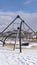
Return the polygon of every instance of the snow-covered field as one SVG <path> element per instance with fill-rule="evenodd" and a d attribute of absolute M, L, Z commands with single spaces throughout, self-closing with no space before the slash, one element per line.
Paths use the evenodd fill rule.
<path fill-rule="evenodd" d="M 14 50 L 6 47 L 4 47 L 0 46 L 0 65 L 37 65 L 37 49 L 26 49 L 22 50 L 22 53 L 19 52 L 19 49 L 15 49 L 15 51 L 12 51 Z"/>

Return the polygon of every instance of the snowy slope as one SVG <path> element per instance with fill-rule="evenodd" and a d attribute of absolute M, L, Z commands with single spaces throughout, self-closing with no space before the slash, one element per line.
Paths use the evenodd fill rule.
<path fill-rule="evenodd" d="M 23 49 L 21 54 L 17 48 L 14 52 L 12 49 L 6 47 L 2 47 L 1 45 L 0 50 L 0 65 L 37 65 L 37 49 L 27 49 L 26 51 L 26 48 L 23 52 Z"/>

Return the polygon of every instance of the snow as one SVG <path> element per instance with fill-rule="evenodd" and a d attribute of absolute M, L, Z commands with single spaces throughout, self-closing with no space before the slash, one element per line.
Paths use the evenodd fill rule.
<path fill-rule="evenodd" d="M 9 48 L 0 46 L 0 65 L 37 65 L 37 49 L 26 49 L 22 50 L 22 53 L 19 52 L 19 49 L 15 49 L 14 52 L 12 48 Z"/>

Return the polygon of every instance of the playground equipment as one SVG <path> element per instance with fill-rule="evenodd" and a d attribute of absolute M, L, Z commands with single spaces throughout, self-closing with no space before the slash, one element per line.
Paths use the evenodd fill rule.
<path fill-rule="evenodd" d="M 21 36 L 22 28 L 22 24 L 24 24 L 28 27 L 28 31 L 30 28 L 31 31 L 35 33 L 35 31 L 23 20 L 18 14 L 17 16 L 6 28 L 1 32 L 3 37 L 4 32 L 17 20 L 15 19 L 20 19 L 21 20 L 20 25 L 18 28 L 19 32 L 19 39 L 20 51 L 21 53 L 21 44 L 22 46 L 21 41 Z M 8 36 L 6 36 L 4 40 L 0 40 L 3 44 L 4 47 L 5 43 L 6 39 L 12 35 L 12 31 Z M 15 44 L 14 47 L 15 49 Z"/>

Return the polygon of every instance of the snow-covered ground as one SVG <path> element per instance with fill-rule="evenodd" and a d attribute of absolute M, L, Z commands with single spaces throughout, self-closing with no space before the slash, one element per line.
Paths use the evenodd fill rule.
<path fill-rule="evenodd" d="M 22 53 L 19 52 L 19 49 L 15 49 L 14 52 L 12 48 L 9 48 L 0 46 L 0 65 L 37 65 L 37 49 L 26 49 L 22 50 Z"/>

